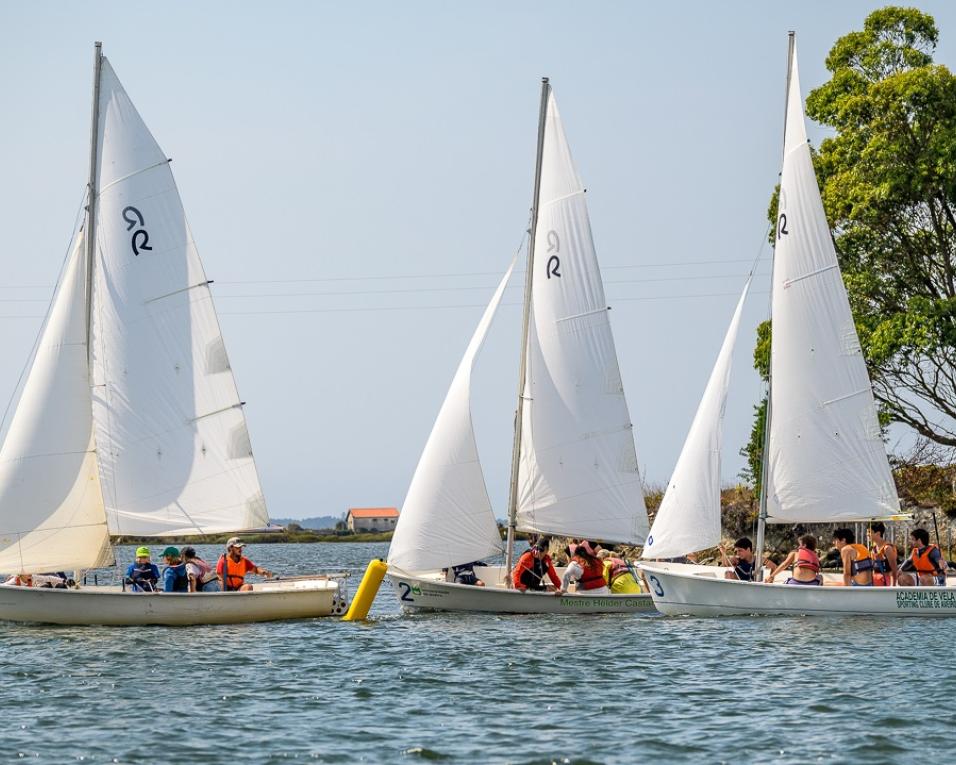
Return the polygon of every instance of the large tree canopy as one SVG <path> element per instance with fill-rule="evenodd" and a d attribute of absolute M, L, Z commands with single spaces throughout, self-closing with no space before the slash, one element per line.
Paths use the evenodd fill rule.
<path fill-rule="evenodd" d="M 932 17 L 913 8 L 887 7 L 869 14 L 862 29 L 837 39 L 825 62 L 831 79 L 807 96 L 807 116 L 837 132 L 823 141 L 813 157 L 823 199 L 876 397 L 885 419 L 905 424 L 922 437 L 945 446 L 956 447 L 956 209 L 956 78 L 947 68 L 932 61 L 939 33 Z M 756 367 L 764 374 L 768 367 L 769 334 L 763 326 L 755 354 Z M 746 450 L 754 477 L 759 478 L 759 450 L 753 440 Z M 776 220 L 776 193 L 770 204 L 770 220 Z"/>

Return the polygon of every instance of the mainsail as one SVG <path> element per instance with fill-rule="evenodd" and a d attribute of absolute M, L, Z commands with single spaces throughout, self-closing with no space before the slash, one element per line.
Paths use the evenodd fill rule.
<path fill-rule="evenodd" d="M 103 59 L 100 86 L 97 171 L 96 259 L 93 265 L 93 412 L 96 442 L 108 522 L 114 534 L 149 535 L 210 533 L 265 526 L 268 518 L 254 463 L 246 423 L 209 290 L 168 161 L 125 92 L 108 61 Z"/>
<path fill-rule="evenodd" d="M 784 157 L 780 190 L 772 293 L 772 351 L 767 520 L 776 523 L 816 522 L 864 519 L 898 513 L 899 503 L 885 451 L 869 379 L 820 196 L 807 139 L 795 52 L 788 96 Z"/>
<path fill-rule="evenodd" d="M 388 564 L 411 571 L 444 568 L 481 559 L 501 552 L 501 538 L 487 491 L 477 449 L 470 407 L 470 389 L 473 366 L 501 300 L 514 266 L 512 262 L 485 311 L 460 363 L 416 469 L 389 548 Z"/>
<path fill-rule="evenodd" d="M 749 278 L 740 297 L 694 419 L 642 552 L 643 558 L 672 558 L 718 545 L 721 537 L 720 510 L 720 478 L 721 432 L 731 375 L 733 355 L 742 311 L 751 283 Z"/>
<path fill-rule="evenodd" d="M 82 569 L 109 564 L 112 558 L 94 448 L 86 332 L 86 281 L 83 232 L 75 238 L 17 406 L 0 452 L 0 572 L 35 572 Z"/>
<path fill-rule="evenodd" d="M 532 291 L 518 476 L 517 526 L 518 530 L 641 544 L 649 530 L 631 425 L 612 334 L 601 276 L 593 244 L 583 186 L 576 172 L 553 94 L 548 94 L 535 236 Z"/>

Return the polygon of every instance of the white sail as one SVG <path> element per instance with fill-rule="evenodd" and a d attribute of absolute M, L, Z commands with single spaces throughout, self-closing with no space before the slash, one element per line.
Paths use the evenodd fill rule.
<path fill-rule="evenodd" d="M 266 526 L 268 519 L 252 455 L 248 431 L 206 279 L 168 162 L 128 97 L 108 61 L 103 58 L 100 88 L 96 187 L 98 191 L 93 303 L 93 411 L 102 483 L 110 529 L 115 534 L 150 535 L 210 533 Z"/>
<path fill-rule="evenodd" d="M 776 237 L 772 306 L 772 398 L 768 482 L 768 521 L 777 523 L 816 522 L 862 519 L 898 513 L 899 503 L 880 431 L 872 391 L 819 192 L 807 140 L 796 58 L 794 54 L 788 101 L 785 146 Z"/>
<path fill-rule="evenodd" d="M 584 189 L 575 169 L 553 95 L 549 94 L 543 147 L 533 279 L 519 470 L 517 527 L 522 530 L 620 542 L 643 543 L 648 526 L 632 431 L 608 315 L 608 308 L 591 234 Z"/>
<path fill-rule="evenodd" d="M 0 572 L 32 572 L 84 569 L 109 564 L 112 558 L 93 442 L 86 328 L 86 276 L 83 233 L 76 237 L 15 412 L 0 453 Z"/>
<path fill-rule="evenodd" d="M 644 558 L 671 558 L 712 547 L 719 543 L 721 536 L 720 480 L 722 427 L 732 368 L 733 355 L 742 311 L 751 283 L 749 278 L 740 297 L 694 419 L 642 552 Z"/>
<path fill-rule="evenodd" d="M 427 442 L 414 475 L 389 548 L 388 563 L 410 572 L 443 568 L 474 561 L 499 553 L 502 547 L 501 538 L 486 487 L 477 449 L 470 408 L 470 388 L 473 365 L 497 310 L 514 266 L 512 262 L 485 311 L 460 363 Z"/>

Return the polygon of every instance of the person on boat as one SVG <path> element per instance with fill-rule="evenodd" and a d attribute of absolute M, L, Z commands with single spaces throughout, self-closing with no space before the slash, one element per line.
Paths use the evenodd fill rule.
<path fill-rule="evenodd" d="M 226 542 L 226 553 L 221 556 L 217 564 L 216 572 L 220 579 L 224 591 L 253 591 L 253 585 L 245 582 L 245 576 L 250 573 L 268 577 L 275 576 L 272 572 L 255 564 L 242 553 L 246 544 L 237 537 L 233 537 Z"/>
<path fill-rule="evenodd" d="M 884 540 L 885 526 L 882 522 L 876 521 L 870 523 L 867 531 L 869 542 L 870 555 L 873 560 L 874 580 L 874 585 L 881 586 L 896 586 L 898 575 L 898 558 L 896 546 Z"/>
<path fill-rule="evenodd" d="M 8 577 L 2 584 L 6 586 L 34 587 L 51 588 L 66 588 L 66 580 L 57 575 L 49 574 L 41 574 L 22 573 Z"/>
<path fill-rule="evenodd" d="M 755 581 L 755 559 L 752 542 L 749 538 L 743 537 L 734 541 L 734 556 L 728 556 L 722 544 L 719 549 L 722 565 L 730 569 L 724 573 L 724 578 L 730 580 Z"/>
<path fill-rule="evenodd" d="M 181 557 L 179 549 L 170 545 L 163 551 L 162 555 L 166 563 L 166 566 L 163 571 L 163 591 L 168 593 L 173 592 L 189 592 L 189 583 L 186 566 Z"/>
<path fill-rule="evenodd" d="M 873 561 L 867 547 L 855 542 L 855 535 L 851 529 L 842 528 L 836 530 L 833 535 L 833 543 L 840 554 L 843 570 L 843 580 L 844 586 L 873 586 Z"/>
<path fill-rule="evenodd" d="M 134 563 L 130 564 L 126 573 L 125 582 L 132 592 L 157 592 L 160 573 L 158 566 L 152 563 L 149 547 L 142 546 L 137 548 Z"/>
<path fill-rule="evenodd" d="M 617 556 L 610 550 L 603 549 L 598 552 L 598 557 L 601 561 L 604 569 L 604 579 L 612 594 L 634 594 L 642 592 L 641 585 L 635 577 L 633 570 L 624 559 Z"/>
<path fill-rule="evenodd" d="M 454 583 L 481 587 L 485 586 L 485 582 L 478 578 L 474 570 L 475 566 L 486 566 L 487 564 L 481 561 L 474 561 L 469 563 L 453 566 L 451 570 Z"/>
<path fill-rule="evenodd" d="M 185 564 L 188 581 L 188 592 L 221 592 L 221 585 L 217 575 L 212 566 L 204 560 L 198 557 L 195 550 L 192 546 L 187 546 L 182 549 L 182 559 Z"/>
<path fill-rule="evenodd" d="M 561 592 L 567 592 L 571 581 L 577 581 L 577 592 L 592 595 L 611 594 L 604 577 L 604 567 L 590 542 L 585 539 L 570 548 L 571 559 L 566 569 L 561 585 Z"/>
<path fill-rule="evenodd" d="M 929 542 L 929 535 L 926 530 L 917 528 L 912 531 L 910 536 L 911 548 L 911 556 L 900 565 L 898 581 L 900 586 L 946 586 L 946 571 L 947 565 L 938 546 Z"/>
<path fill-rule="evenodd" d="M 778 573 L 792 565 L 793 569 L 790 576 L 785 583 L 789 585 L 822 585 L 820 560 L 816 552 L 817 539 L 811 534 L 804 534 L 798 538 L 798 549 L 791 551 L 781 563 L 773 569 L 766 581 L 772 583 Z"/>
<path fill-rule="evenodd" d="M 561 583 L 548 552 L 548 544 L 546 540 L 540 538 L 536 543 L 521 555 L 512 573 L 512 582 L 514 589 L 522 592 L 530 590 L 535 591 L 543 591 L 549 588 L 544 581 L 546 576 L 551 580 L 555 593 L 561 593 Z"/>

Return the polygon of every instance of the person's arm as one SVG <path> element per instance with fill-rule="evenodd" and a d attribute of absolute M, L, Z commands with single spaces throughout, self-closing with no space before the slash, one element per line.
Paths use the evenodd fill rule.
<path fill-rule="evenodd" d="M 583 569 L 577 562 L 572 560 L 569 563 L 567 567 L 562 582 L 561 580 L 560 588 L 563 592 L 567 592 L 571 579 L 579 580 L 583 575 Z"/>
<path fill-rule="evenodd" d="M 558 576 L 552 561 L 551 561 L 550 556 L 547 560 L 547 573 L 552 583 L 557 590 L 561 590 L 562 581 Z"/>
<path fill-rule="evenodd" d="M 844 586 L 850 586 L 852 580 L 851 573 L 853 560 L 851 556 L 853 552 L 852 548 L 847 545 L 841 549 L 841 557 L 843 565 L 843 582 Z"/>
<path fill-rule="evenodd" d="M 767 579 L 767 583 L 772 583 L 777 574 L 789 566 L 795 559 L 796 555 L 796 551 L 790 551 L 782 563 L 774 568 L 772 570 Z"/>
<path fill-rule="evenodd" d="M 721 560 L 721 565 L 727 568 L 734 568 L 734 564 L 732 563 L 730 559 L 727 555 L 723 545 L 718 548 Z"/>
<path fill-rule="evenodd" d="M 940 549 L 937 547 L 931 550 L 929 558 L 931 563 L 933 564 L 936 570 L 945 577 L 948 565 L 944 559 Z"/>
<path fill-rule="evenodd" d="M 515 589 L 522 591 L 526 590 L 528 588 L 521 582 L 521 576 L 523 572 L 527 567 L 525 563 L 525 555 L 523 554 L 519 559 L 512 572 L 512 584 Z"/>
<path fill-rule="evenodd" d="M 885 555 L 889 570 L 888 574 L 890 579 L 890 585 L 893 586 L 897 585 L 898 581 L 898 560 L 897 551 L 895 545 L 891 544 L 885 548 Z"/>
<path fill-rule="evenodd" d="M 162 576 L 163 582 L 163 592 L 174 592 L 175 575 L 171 567 L 167 567 L 164 571 Z"/>

